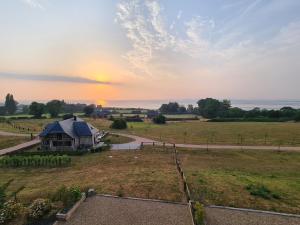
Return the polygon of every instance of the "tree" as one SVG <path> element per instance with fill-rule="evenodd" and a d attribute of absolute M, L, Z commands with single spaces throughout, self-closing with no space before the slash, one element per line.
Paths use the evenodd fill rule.
<path fill-rule="evenodd" d="M 92 105 L 89 105 L 85 107 L 84 108 L 83 110 L 86 115 L 89 116 L 94 112 L 95 108 L 96 108 L 94 104 L 90 104 Z"/>
<path fill-rule="evenodd" d="M 51 100 L 53 101 L 49 101 L 46 105 L 46 111 L 50 114 L 52 118 L 55 117 L 57 117 L 61 111 L 62 107 L 64 103 L 62 101 L 56 100 Z"/>
<path fill-rule="evenodd" d="M 117 118 L 119 119 L 115 119 L 111 125 L 111 128 L 116 129 L 125 129 L 127 128 L 127 124 L 126 120 L 122 118 Z"/>
<path fill-rule="evenodd" d="M 36 118 L 41 118 L 42 114 L 45 112 L 45 105 L 42 103 L 34 102 L 33 101 L 29 107 L 29 114 L 33 115 Z"/>
<path fill-rule="evenodd" d="M 15 101 L 13 96 L 12 94 L 8 94 L 6 95 L 5 104 L 5 108 L 8 114 L 13 114 L 15 113 L 17 108 L 17 103 L 18 105 L 17 101 Z"/>
<path fill-rule="evenodd" d="M 163 114 L 159 114 L 159 115 L 153 118 L 152 121 L 157 124 L 165 124 L 166 122 L 166 118 L 167 117 L 163 116 Z"/>
<path fill-rule="evenodd" d="M 300 122 L 300 111 L 298 111 L 295 116 L 294 119 L 296 122 Z"/>
<path fill-rule="evenodd" d="M 197 102 L 200 115 L 201 115 L 206 118 L 214 118 L 218 116 L 223 116 L 224 114 L 228 109 L 229 106 L 230 108 L 230 103 L 229 101 L 221 102 L 219 100 L 211 98 L 205 98 L 207 99 L 202 99 Z"/>
<path fill-rule="evenodd" d="M 189 113 L 193 113 L 194 112 L 194 108 L 192 104 L 189 104 L 187 108 L 187 112 Z"/>

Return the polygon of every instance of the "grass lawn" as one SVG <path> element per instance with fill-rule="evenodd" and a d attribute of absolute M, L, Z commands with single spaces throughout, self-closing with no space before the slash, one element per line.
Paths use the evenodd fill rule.
<path fill-rule="evenodd" d="M 26 119 L 24 120 L 13 120 L 12 119 L 11 124 L 4 122 L 0 122 L 0 130 L 3 131 L 11 132 L 16 133 L 29 133 L 27 134 L 34 133 L 38 133 L 43 130 L 44 127 L 49 123 L 54 121 L 54 119 Z M 14 127 L 15 126 L 21 127 L 21 129 Z M 14 125 L 14 126 L 12 125 L 13 123 Z"/>
<path fill-rule="evenodd" d="M 108 134 L 110 135 L 105 136 L 105 138 L 101 141 L 106 141 L 110 140 L 110 144 L 118 144 L 129 143 L 135 140 L 133 139 L 128 137 L 117 135 Z"/>
<path fill-rule="evenodd" d="M 300 153 L 292 152 L 258 151 L 219 150 L 202 151 L 198 150 L 180 150 L 180 157 L 182 166 L 187 178 L 193 200 L 200 200 L 206 204 L 220 205 L 236 207 L 249 208 L 268 210 L 300 214 Z"/>
<path fill-rule="evenodd" d="M 24 142 L 30 141 L 30 137 L 24 137 L 8 136 L 0 136 L 0 150 L 6 148 L 14 146 L 20 144 Z"/>
<path fill-rule="evenodd" d="M 206 143 L 213 144 L 231 144 L 238 145 L 236 144 L 251 145 L 272 145 L 276 146 L 280 145 L 293 146 L 300 146 L 300 123 L 287 123 L 255 122 L 210 122 L 192 121 L 190 122 L 171 122 L 164 125 L 158 125 L 151 123 L 128 123 L 128 128 L 125 132 L 142 136 L 157 140 L 175 143 L 206 144 Z"/>
<path fill-rule="evenodd" d="M 152 151 L 148 151 L 109 151 L 72 157 L 72 166 L 64 168 L 49 168 L 15 169 L 1 168 L 0 179 L 0 185 L 12 179 L 14 181 L 8 186 L 8 191 L 12 192 L 23 186 L 26 187 L 16 195 L 23 202 L 29 202 L 34 199 L 40 197 L 45 197 L 57 190 L 60 186 L 64 185 L 68 186 L 75 185 L 79 186 L 83 188 L 88 187 L 95 188 L 98 193 L 147 198 L 162 199 L 174 201 L 182 201 L 182 194 L 179 187 L 179 176 L 176 170 L 172 153 Z"/>

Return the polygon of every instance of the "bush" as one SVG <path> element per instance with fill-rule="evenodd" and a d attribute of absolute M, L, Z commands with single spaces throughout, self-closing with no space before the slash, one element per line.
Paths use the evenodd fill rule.
<path fill-rule="evenodd" d="M 70 187 L 68 188 L 64 186 L 63 186 L 54 194 L 53 199 L 53 201 L 60 201 L 62 202 L 65 209 L 68 209 L 72 207 L 81 197 L 81 191 L 79 187 Z"/>
<path fill-rule="evenodd" d="M 29 219 L 35 220 L 40 218 L 47 214 L 51 209 L 52 208 L 51 203 L 49 199 L 43 199 L 39 198 L 39 199 L 34 200 L 32 204 L 29 207 L 29 211 L 28 215 Z"/>
<path fill-rule="evenodd" d="M 278 199 L 281 197 L 278 194 L 272 193 L 273 192 L 266 187 L 266 186 L 258 184 L 250 184 L 246 186 L 246 188 L 249 192 L 251 195 L 259 197 L 266 199 L 270 199 L 273 198 Z"/>
<path fill-rule="evenodd" d="M 204 224 L 205 214 L 204 208 L 202 204 L 198 202 L 196 202 L 194 206 L 195 212 L 195 221 L 197 225 L 202 225 Z"/>
<path fill-rule="evenodd" d="M 115 119 L 111 125 L 111 128 L 114 129 L 126 129 L 127 127 L 127 123 L 125 119 L 119 118 L 117 119 Z"/>
<path fill-rule="evenodd" d="M 161 114 L 159 114 L 159 115 L 153 118 L 152 121 L 157 124 L 165 124 L 166 122 L 166 117 Z"/>
<path fill-rule="evenodd" d="M 14 156 L 6 156 L 1 158 L 0 161 L 0 167 L 53 167 L 66 166 L 70 164 L 71 163 L 71 159 L 70 157 L 65 155 L 61 156 L 52 155 L 46 156 L 32 155 L 34 156 L 21 156 L 18 155 Z"/>
<path fill-rule="evenodd" d="M 2 208 L 0 210 L 0 224 L 4 224 L 9 221 L 17 217 L 17 216 L 20 212 L 22 207 L 20 203 L 18 203 L 15 201 L 9 201 L 5 203 L 4 203 Z"/>

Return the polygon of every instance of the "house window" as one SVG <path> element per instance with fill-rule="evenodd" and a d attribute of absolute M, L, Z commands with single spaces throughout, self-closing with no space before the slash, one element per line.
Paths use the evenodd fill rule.
<path fill-rule="evenodd" d="M 62 134 L 57 134 L 57 140 L 62 140 Z"/>

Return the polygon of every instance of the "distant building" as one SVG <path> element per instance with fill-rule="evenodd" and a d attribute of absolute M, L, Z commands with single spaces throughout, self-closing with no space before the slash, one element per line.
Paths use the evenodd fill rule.
<path fill-rule="evenodd" d="M 96 108 L 92 114 L 90 115 L 93 117 L 103 118 L 107 118 L 108 116 L 112 114 L 110 110 L 105 109 L 101 108 Z"/>
<path fill-rule="evenodd" d="M 99 130 L 91 125 L 80 118 L 74 116 L 72 118 L 60 121 L 58 121 L 48 124 L 45 128 L 40 134 L 41 142 L 41 146 L 42 150 L 73 150 L 94 148 L 98 147 L 101 143 L 100 142 L 100 138 L 101 136 Z"/>
<path fill-rule="evenodd" d="M 151 119 L 159 115 L 159 112 L 156 110 L 148 110 L 147 113 L 147 118 Z"/>

